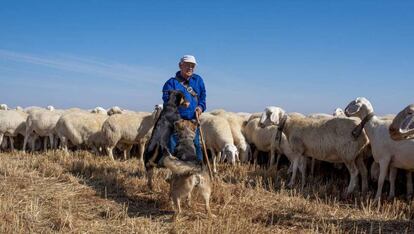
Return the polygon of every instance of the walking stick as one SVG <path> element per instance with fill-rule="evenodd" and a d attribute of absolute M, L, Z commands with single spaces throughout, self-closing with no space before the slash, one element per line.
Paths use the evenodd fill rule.
<path fill-rule="evenodd" d="M 200 122 L 199 115 L 196 111 L 196 116 L 197 124 L 199 128 L 200 133 L 200 137 L 202 144 L 204 158 L 206 162 L 209 172 L 210 178 L 213 179 L 213 176 L 210 165 L 207 152 L 203 135 L 203 133 Z"/>

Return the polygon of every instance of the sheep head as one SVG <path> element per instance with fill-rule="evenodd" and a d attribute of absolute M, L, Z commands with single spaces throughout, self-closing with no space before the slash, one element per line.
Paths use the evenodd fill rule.
<path fill-rule="evenodd" d="M 152 113 L 152 117 L 155 122 L 159 117 L 163 109 L 163 105 L 162 104 L 158 104 L 154 106 L 154 111 Z"/>
<path fill-rule="evenodd" d="M 413 139 L 414 137 L 414 104 L 412 104 L 407 106 L 407 107 L 397 114 L 389 128 L 389 132 L 392 139 L 396 140 Z"/>
<path fill-rule="evenodd" d="M 266 107 L 264 111 L 261 116 L 259 124 L 262 128 L 273 125 L 279 125 L 280 122 L 285 114 L 285 112 L 282 108 L 271 106 L 270 107 Z"/>
<path fill-rule="evenodd" d="M 344 111 L 340 108 L 336 108 L 334 112 L 333 111 L 333 116 L 337 116 L 335 117 L 341 116 L 345 116 L 345 115 Z"/>
<path fill-rule="evenodd" d="M 232 144 L 226 144 L 223 149 L 221 153 L 221 161 L 228 160 L 226 161 L 230 163 L 235 166 L 236 162 L 237 157 L 238 159 L 239 153 L 236 146 Z"/>
<path fill-rule="evenodd" d="M 120 107 L 116 106 L 114 106 L 110 108 L 107 112 L 108 115 L 110 116 L 116 114 L 122 114 L 123 112 L 123 111 Z"/>
<path fill-rule="evenodd" d="M 100 114 L 105 114 L 106 116 L 107 112 L 104 108 L 100 107 L 95 107 L 91 112 L 91 113 Z"/>
<path fill-rule="evenodd" d="M 348 117 L 357 117 L 363 120 L 363 119 L 374 111 L 372 106 L 370 102 L 364 97 L 359 97 L 353 101 L 349 103 L 345 109 L 345 115 Z"/>

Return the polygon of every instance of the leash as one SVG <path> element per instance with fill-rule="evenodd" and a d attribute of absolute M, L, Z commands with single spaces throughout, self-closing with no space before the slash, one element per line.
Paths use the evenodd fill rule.
<path fill-rule="evenodd" d="M 213 175 L 211 170 L 210 163 L 209 161 L 207 152 L 202 130 L 200 120 L 199 115 L 196 111 L 196 116 L 197 124 L 199 128 L 200 134 L 200 139 L 202 143 L 204 159 L 205 159 L 209 172 L 209 175 L 211 179 L 213 179 Z"/>

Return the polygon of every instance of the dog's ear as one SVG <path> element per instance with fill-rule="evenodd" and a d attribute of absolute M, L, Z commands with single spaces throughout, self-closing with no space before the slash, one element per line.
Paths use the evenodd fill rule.
<path fill-rule="evenodd" d="M 177 129 L 182 130 L 183 126 L 183 124 L 181 120 L 178 120 L 174 122 L 174 128 Z"/>

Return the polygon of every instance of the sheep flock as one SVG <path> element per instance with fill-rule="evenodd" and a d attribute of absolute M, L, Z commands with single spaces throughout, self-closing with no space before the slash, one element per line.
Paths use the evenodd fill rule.
<path fill-rule="evenodd" d="M 342 172 L 347 174 L 341 175 L 349 178 L 348 186 L 340 189 L 345 197 L 355 192 L 357 187 L 363 195 L 368 192 L 370 181 L 377 181 L 377 190 L 374 198 L 379 201 L 383 194 L 383 184 L 386 179 L 390 183 L 388 197 L 395 197 L 396 175 L 398 170 L 403 171 L 407 179 L 406 188 L 407 197 L 412 197 L 413 191 L 411 172 L 414 168 L 414 105 L 408 106 L 397 115 L 377 116 L 371 103 L 365 98 L 359 97 L 350 102 L 344 109 L 337 108 L 331 114 L 317 113 L 306 115 L 297 112 L 288 113 L 281 107 L 269 106 L 259 113 L 230 112 L 222 109 L 214 110 L 202 114 L 200 124 L 204 134 L 203 138 L 211 161 L 214 174 L 220 174 L 216 164 L 244 164 L 271 169 L 277 174 L 281 162 L 288 163 L 290 178 L 287 187 L 292 187 L 298 182 L 296 178 L 298 170 L 300 174 L 300 187 L 311 186 L 306 183 L 307 178 L 318 172 L 314 165 L 323 162 L 327 166 L 323 170 L 331 168 L 346 168 Z M 88 110 L 78 108 L 64 109 L 57 109 L 52 106 L 42 107 L 10 108 L 5 104 L 0 104 L 0 151 L 16 151 L 29 152 L 53 150 L 63 150 L 66 154 L 76 150 L 89 150 L 99 157 L 108 157 L 114 160 L 126 160 L 131 157 L 137 157 L 142 163 L 144 148 L 151 135 L 152 129 L 162 109 L 162 105 L 155 105 L 153 112 L 139 112 L 123 109 L 117 106 L 106 109 L 99 107 Z"/>

